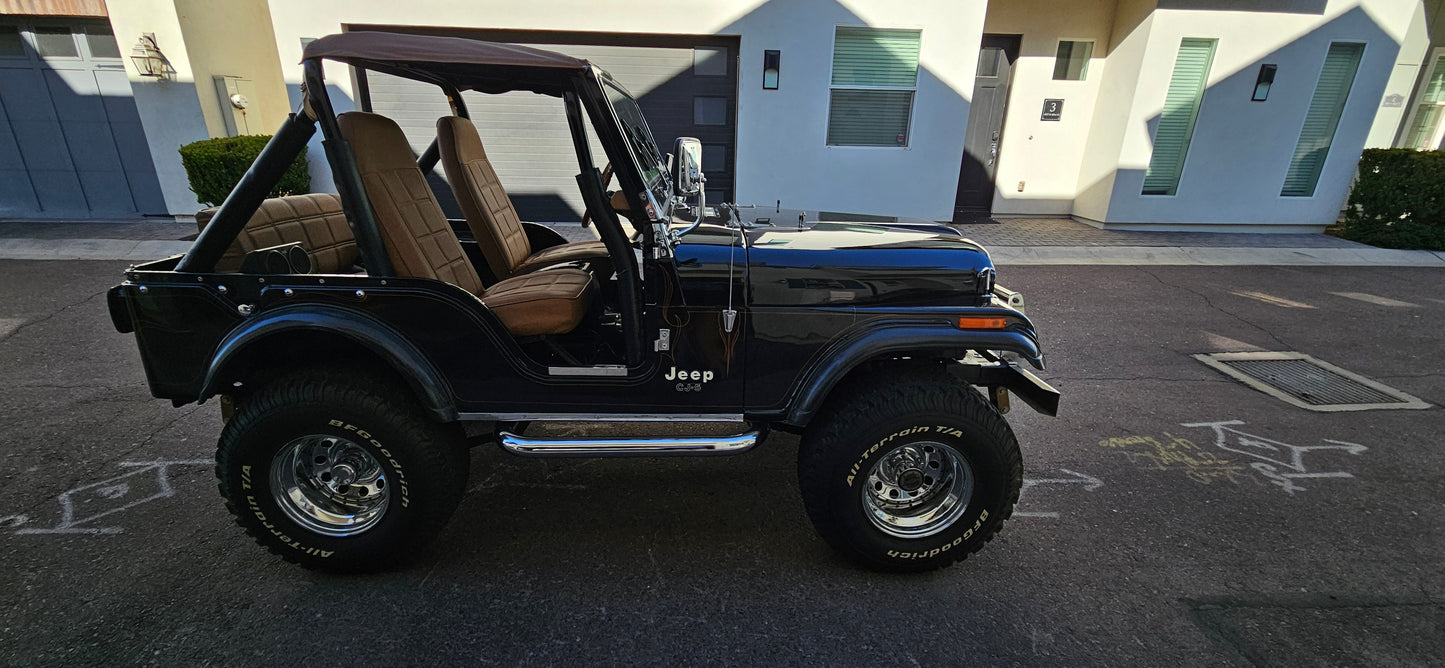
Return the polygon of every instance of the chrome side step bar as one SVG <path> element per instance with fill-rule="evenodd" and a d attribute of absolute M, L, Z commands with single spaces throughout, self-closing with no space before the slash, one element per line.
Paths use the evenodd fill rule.
<path fill-rule="evenodd" d="M 505 450 L 517 455 L 529 457 L 602 457 L 625 456 L 683 456 L 739 454 L 752 448 L 759 442 L 760 432 L 754 430 L 734 436 L 612 438 L 555 438 L 547 439 L 527 438 L 504 431 L 499 434 L 500 443 Z"/>
<path fill-rule="evenodd" d="M 654 414 L 586 413 L 494 413 L 464 412 L 459 414 L 459 419 L 465 421 L 530 422 L 599 422 L 603 423 L 616 422 L 741 422 L 745 419 L 742 413 L 726 414 L 659 413 Z"/>

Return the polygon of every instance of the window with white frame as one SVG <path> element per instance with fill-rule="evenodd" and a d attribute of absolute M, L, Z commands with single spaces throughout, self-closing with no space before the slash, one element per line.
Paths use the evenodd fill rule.
<path fill-rule="evenodd" d="M 1333 42 L 1330 46 L 1303 124 L 1281 193 L 1282 197 L 1313 197 L 1351 89 L 1365 48 L 1365 44 L 1352 42 Z"/>
<path fill-rule="evenodd" d="M 1052 80 L 1075 81 L 1083 81 L 1087 78 L 1088 65 L 1092 55 L 1094 44 L 1093 40 L 1059 40 Z"/>
<path fill-rule="evenodd" d="M 826 143 L 831 146 L 859 146 L 904 147 L 908 145 L 912 106 L 917 87 L 921 30 L 836 26 L 835 34 Z"/>
<path fill-rule="evenodd" d="M 1172 196 L 1176 194 L 1204 94 L 1218 39 L 1182 38 L 1163 107 L 1158 115 L 1150 161 L 1145 174 L 1141 195 Z"/>
<path fill-rule="evenodd" d="M 1436 49 L 1432 55 L 1418 99 L 1412 110 L 1412 117 L 1408 123 L 1401 147 L 1423 150 L 1440 150 L 1445 142 L 1445 46 Z"/>

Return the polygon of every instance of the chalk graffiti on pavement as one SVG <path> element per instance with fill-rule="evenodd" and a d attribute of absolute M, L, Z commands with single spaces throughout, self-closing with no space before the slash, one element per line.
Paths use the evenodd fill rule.
<path fill-rule="evenodd" d="M 71 489 L 57 496 L 56 500 L 60 507 L 60 518 L 53 527 L 25 527 L 28 517 L 21 515 L 0 518 L 0 527 L 8 522 L 17 534 L 79 534 L 110 535 L 122 533 L 124 528 L 107 521 L 105 526 L 98 526 L 96 521 L 156 500 L 170 497 L 175 493 L 170 480 L 171 469 L 178 466 L 209 466 L 215 463 L 208 459 L 190 460 L 162 460 L 146 462 L 122 462 L 118 465 L 127 469 L 125 473 Z"/>
<path fill-rule="evenodd" d="M 1237 420 L 1181 424 L 1187 428 L 1212 428 L 1216 434 L 1215 447 L 1254 459 L 1249 466 L 1262 476 L 1291 495 L 1306 488 L 1298 484 L 1296 480 L 1318 478 L 1354 478 L 1351 473 L 1343 471 L 1325 471 L 1311 470 L 1304 461 L 1306 453 L 1325 451 L 1343 452 L 1356 456 L 1368 450 L 1364 445 L 1329 439 L 1322 439 L 1326 445 L 1298 446 L 1244 432 L 1234 428 L 1245 423 Z"/>

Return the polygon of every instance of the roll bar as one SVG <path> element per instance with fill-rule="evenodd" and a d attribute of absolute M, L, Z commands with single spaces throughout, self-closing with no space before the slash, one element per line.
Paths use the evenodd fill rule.
<path fill-rule="evenodd" d="M 175 271 L 201 273 L 210 272 L 277 182 L 295 159 L 305 149 L 316 128 L 316 121 L 299 110 L 287 118 L 222 204 L 210 223 L 200 232 L 196 240 L 176 266 Z"/>
<path fill-rule="evenodd" d="M 338 192 L 349 220 L 363 261 L 369 275 L 387 277 L 396 275 L 381 238 L 374 211 L 366 194 L 354 153 L 348 141 L 342 135 L 326 87 L 322 62 L 318 58 L 304 61 L 304 77 L 303 96 L 309 102 L 323 133 L 323 145 Z"/>
<path fill-rule="evenodd" d="M 174 269 L 179 272 L 210 273 L 292 162 L 305 150 L 319 124 L 328 163 L 363 263 L 369 276 L 388 277 L 397 275 L 384 245 L 374 210 L 369 201 L 352 146 L 342 134 L 327 91 L 321 59 L 313 58 L 303 61 L 302 104 L 285 121 L 223 203 L 215 216 Z M 589 82 L 596 86 L 596 77 L 575 76 L 561 93 L 581 171 L 577 179 L 588 209 L 600 223 L 611 210 L 590 154 L 584 114 L 605 115 L 598 102 L 587 95 Z M 598 227 L 610 255 L 617 257 L 616 270 L 620 289 L 627 363 L 631 366 L 642 362 L 644 343 L 641 307 L 642 297 L 641 272 L 620 225 L 614 222 Z M 470 118 L 458 86 L 445 79 L 409 69 L 401 73 L 442 87 L 456 116 Z M 440 154 L 435 139 L 417 162 L 424 173 L 435 168 Z M 620 176 L 631 191 L 638 188 L 637 179 L 625 174 Z M 604 132 L 600 138 L 605 146 L 623 141 Z M 626 146 L 612 146 L 619 156 L 626 154 Z"/>

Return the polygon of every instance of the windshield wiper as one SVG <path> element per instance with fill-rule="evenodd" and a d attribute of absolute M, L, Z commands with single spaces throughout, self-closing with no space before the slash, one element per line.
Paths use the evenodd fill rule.
<path fill-rule="evenodd" d="M 653 142 L 643 141 L 642 137 L 635 126 L 627 125 L 626 127 L 629 139 L 633 144 L 635 148 L 640 148 L 645 150 L 638 152 L 645 152 L 650 160 L 657 164 L 662 164 L 664 160 L 659 150 Z"/>

